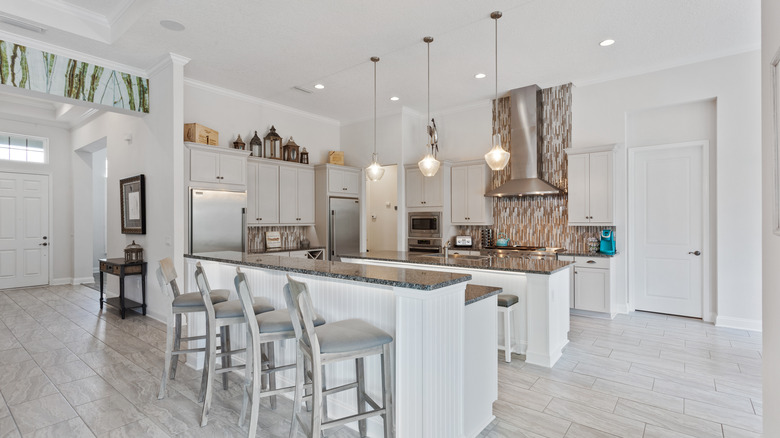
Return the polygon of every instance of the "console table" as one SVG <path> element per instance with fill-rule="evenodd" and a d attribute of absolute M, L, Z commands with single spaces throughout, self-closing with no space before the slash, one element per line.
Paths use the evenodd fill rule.
<path fill-rule="evenodd" d="M 110 259 L 100 259 L 100 307 L 102 310 L 104 302 L 119 309 L 121 314 L 122 319 L 125 319 L 126 311 L 128 309 L 142 308 L 142 314 L 146 316 L 146 274 L 147 262 L 126 263 L 124 258 L 114 258 Z M 125 277 L 131 275 L 141 275 L 142 293 L 142 304 L 132 300 L 126 299 L 124 291 L 125 287 L 124 282 Z M 120 290 L 119 297 L 103 298 L 104 294 L 104 273 L 115 275 L 119 277 Z"/>

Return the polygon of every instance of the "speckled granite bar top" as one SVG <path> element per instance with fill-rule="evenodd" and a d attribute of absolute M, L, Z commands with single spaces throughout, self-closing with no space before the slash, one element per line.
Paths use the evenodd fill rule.
<path fill-rule="evenodd" d="M 466 285 L 465 298 L 465 305 L 467 306 L 474 303 L 487 298 L 500 294 L 503 290 L 502 288 L 498 287 L 471 284 Z"/>
<path fill-rule="evenodd" d="M 398 287 L 421 290 L 433 290 L 471 280 L 471 275 L 467 274 L 441 272 L 416 269 L 409 269 L 304 259 L 264 254 L 251 254 L 233 251 L 188 254 L 184 254 L 185 258 L 227 263 L 290 272 Z"/>
<path fill-rule="evenodd" d="M 323 246 L 313 246 L 306 248 L 296 247 L 278 248 L 274 248 L 253 252 L 247 254 L 271 254 L 281 252 L 309 251 L 319 250 L 323 250 L 326 248 Z"/>
<path fill-rule="evenodd" d="M 374 251 L 367 253 L 350 254 L 341 257 L 345 258 L 368 259 L 386 261 L 445 266 L 458 266 L 466 268 L 515 272 L 520 273 L 549 275 L 569 267 L 574 262 L 554 260 L 529 260 L 507 257 L 502 258 L 488 257 L 478 259 L 462 258 L 439 258 L 427 257 L 422 254 L 416 253 L 388 251 Z"/>
<path fill-rule="evenodd" d="M 611 254 L 607 254 L 599 252 L 577 252 L 567 251 L 565 252 L 558 253 L 559 256 L 568 256 L 591 257 L 598 257 L 605 258 L 614 257 L 620 253 Z"/>

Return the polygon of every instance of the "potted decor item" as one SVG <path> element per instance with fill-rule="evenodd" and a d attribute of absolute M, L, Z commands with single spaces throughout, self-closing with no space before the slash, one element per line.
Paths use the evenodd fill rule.
<path fill-rule="evenodd" d="M 138 263 L 143 261 L 143 248 L 139 245 L 133 240 L 131 244 L 127 246 L 124 250 L 124 257 L 126 263 Z"/>
<path fill-rule="evenodd" d="M 236 141 L 233 142 L 233 147 L 236 149 L 241 150 L 245 150 L 245 147 L 246 145 L 241 138 L 240 133 L 237 137 Z"/>

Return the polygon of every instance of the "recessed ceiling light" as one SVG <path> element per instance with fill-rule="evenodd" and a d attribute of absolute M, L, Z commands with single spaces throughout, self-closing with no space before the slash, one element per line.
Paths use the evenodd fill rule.
<path fill-rule="evenodd" d="M 615 42 L 615 40 L 611 39 L 605 39 L 599 43 L 600 46 L 605 47 L 613 45 Z"/>
<path fill-rule="evenodd" d="M 319 89 L 323 89 L 326 87 L 322 84 L 317 84 L 313 86 L 315 87 L 313 88 Z"/>
<path fill-rule="evenodd" d="M 486 74 L 482 73 L 479 73 L 474 76 L 477 79 L 482 79 L 486 77 Z"/>
<path fill-rule="evenodd" d="M 185 30 L 185 26 L 181 23 L 177 21 L 173 20 L 161 20 L 160 25 L 166 29 L 173 31 L 181 31 Z"/>
<path fill-rule="evenodd" d="M 400 98 L 396 96 L 394 96 L 389 99 L 392 101 L 398 101 Z"/>

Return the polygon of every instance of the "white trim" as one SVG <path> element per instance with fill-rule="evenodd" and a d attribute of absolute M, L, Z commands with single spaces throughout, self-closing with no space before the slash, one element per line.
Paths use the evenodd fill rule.
<path fill-rule="evenodd" d="M 635 152 L 651 149 L 656 150 L 671 149 L 695 146 L 700 146 L 702 153 L 702 285 L 702 307 L 701 311 L 702 319 L 706 322 L 714 322 L 712 318 L 715 314 L 713 307 L 715 295 L 711 282 L 712 267 L 710 254 L 711 250 L 710 242 L 718 237 L 711 232 L 710 203 L 710 160 L 709 156 L 710 142 L 706 139 L 696 141 L 634 147 L 627 147 L 628 155 L 628 163 L 626 175 L 627 179 L 627 206 L 626 210 L 627 220 L 627 267 L 626 271 L 628 292 L 627 296 L 630 310 L 635 310 L 633 275 L 633 264 L 631 258 L 635 239 L 634 230 L 634 219 L 631 213 L 635 204 L 635 197 L 631 195 L 635 190 L 633 179 L 635 171 Z"/>
<path fill-rule="evenodd" d="M 579 147 L 567 148 L 563 151 L 568 155 L 573 155 L 590 153 L 601 152 L 606 152 L 613 151 L 617 149 L 618 144 L 607 144 L 609 145 L 604 145 L 585 147 Z"/>
<path fill-rule="evenodd" d="M 314 120 L 338 126 L 342 123 L 338 120 L 312 113 L 288 106 L 266 100 L 233 90 L 210 84 L 193 79 L 185 77 L 184 84 L 192 87 L 222 95 L 228 97 L 259 105 L 301 116 Z"/>
<path fill-rule="evenodd" d="M 86 284 L 90 284 L 94 283 L 94 277 L 80 277 L 76 278 L 72 278 L 71 284 L 74 285 Z"/>
<path fill-rule="evenodd" d="M 64 14 L 70 15 L 75 18 L 82 20 L 89 21 L 100 26 L 108 28 L 110 27 L 110 22 L 107 16 L 94 12 L 88 9 L 65 2 L 49 0 L 35 0 L 39 3 Z"/>
<path fill-rule="evenodd" d="M 161 59 L 155 64 L 150 68 L 147 71 L 148 76 L 150 77 L 154 76 L 159 73 L 162 69 L 171 64 L 184 66 L 192 60 L 190 58 L 171 52 L 170 51 L 167 55 L 163 55 Z"/>
<path fill-rule="evenodd" d="M 62 277 L 64 278 L 51 279 L 49 283 L 49 284 L 53 286 L 60 285 L 73 285 L 72 281 L 73 281 L 72 277 Z"/>
<path fill-rule="evenodd" d="M 482 431 L 486 429 L 488 425 L 492 423 L 492 421 L 496 419 L 495 415 L 492 415 L 487 418 L 478 427 L 477 425 L 478 430 L 476 429 L 472 431 L 464 431 L 464 437 L 471 438 L 475 438 L 479 436 Z"/>
<path fill-rule="evenodd" d="M 37 40 L 2 30 L 0 30 L 0 38 L 9 42 L 20 44 L 29 47 L 88 63 L 97 65 L 144 78 L 148 78 L 147 70 L 111 61 L 81 52 Z"/>
<path fill-rule="evenodd" d="M 737 329 L 741 329 L 759 332 L 762 332 L 762 320 L 750 319 L 731 317 L 718 316 L 715 321 L 715 325 L 719 327 L 733 328 Z"/>

